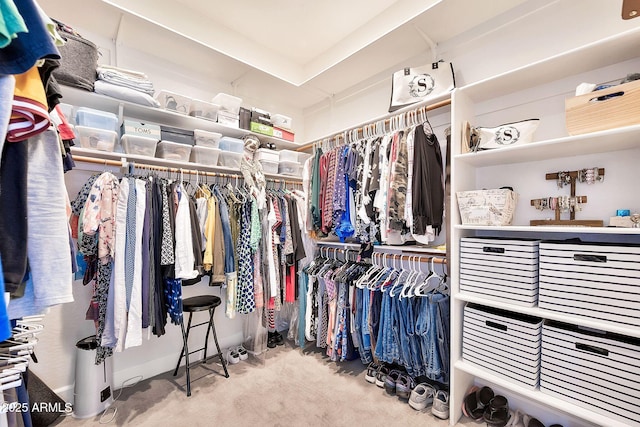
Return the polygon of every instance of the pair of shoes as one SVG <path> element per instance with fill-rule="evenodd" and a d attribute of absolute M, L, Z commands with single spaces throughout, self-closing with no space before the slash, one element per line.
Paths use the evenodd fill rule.
<path fill-rule="evenodd" d="M 438 390 L 435 395 L 433 400 L 432 409 L 432 414 L 437 417 L 441 419 L 449 419 L 449 395 L 447 391 L 443 390 Z"/>
<path fill-rule="evenodd" d="M 248 352 L 244 347 L 242 344 L 240 345 L 238 345 L 235 349 L 238 354 L 241 361 L 244 361 L 248 359 Z"/>
<path fill-rule="evenodd" d="M 384 387 L 387 375 L 389 374 L 389 370 L 386 366 L 382 365 L 381 365 L 377 372 L 375 382 L 376 386 L 380 387 L 380 388 Z"/>
<path fill-rule="evenodd" d="M 365 380 L 370 383 L 375 383 L 377 373 L 380 367 L 376 362 L 372 362 L 368 365 L 367 370 L 365 376 Z"/>
<path fill-rule="evenodd" d="M 409 405 L 414 409 L 420 411 L 425 409 L 425 408 L 433 403 L 433 399 L 436 393 L 436 389 L 429 384 L 425 383 L 421 383 L 414 387 L 410 395 L 409 401 Z"/>
<path fill-rule="evenodd" d="M 388 394 L 393 395 L 396 393 L 396 382 L 399 378 L 402 373 L 398 370 L 391 370 L 386 376 L 383 385 L 385 390 Z"/>
<path fill-rule="evenodd" d="M 274 348 L 279 345 L 283 345 L 284 343 L 284 339 L 282 335 L 278 332 L 277 331 L 273 332 L 268 332 L 268 340 L 267 344 L 268 348 Z"/>
<path fill-rule="evenodd" d="M 227 363 L 232 364 L 236 364 L 240 362 L 240 355 L 237 351 L 236 348 L 229 348 L 227 351 L 225 356 Z"/>
<path fill-rule="evenodd" d="M 488 427 L 505 427 L 509 420 L 510 414 L 507 397 L 500 395 L 496 395 L 491 399 L 489 403 L 485 408 L 483 414 L 483 418 Z"/>
<path fill-rule="evenodd" d="M 494 393 L 492 389 L 486 386 L 481 388 L 474 385 L 469 391 L 463 400 L 462 411 L 464 415 L 477 421 L 479 421 L 483 419 L 485 407 L 487 406 L 494 397 Z"/>
<path fill-rule="evenodd" d="M 414 378 L 407 374 L 402 374 L 396 382 L 396 394 L 399 398 L 404 399 L 409 399 L 413 389 L 417 386 L 416 385 Z"/>

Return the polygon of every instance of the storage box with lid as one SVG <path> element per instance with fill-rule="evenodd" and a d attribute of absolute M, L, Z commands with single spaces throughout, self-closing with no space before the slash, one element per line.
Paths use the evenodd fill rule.
<path fill-rule="evenodd" d="M 250 110 L 243 107 L 241 107 L 239 113 L 239 128 L 249 130 L 250 128 L 251 115 L 251 111 Z"/>
<path fill-rule="evenodd" d="M 525 387 L 533 389 L 537 388 L 539 381 L 542 319 L 530 316 L 468 303 L 463 309 L 463 327 L 462 356 L 463 360 L 492 372 L 501 377 Z"/>
<path fill-rule="evenodd" d="M 640 308 L 640 245 L 622 244 L 592 243 L 565 241 L 544 241 L 540 243 L 539 286 L 539 307 L 546 310 L 592 319 L 611 322 L 640 328 L 639 306 Z"/>
<path fill-rule="evenodd" d="M 290 150 L 280 150 L 279 153 L 279 161 L 284 162 L 299 162 L 299 157 L 298 152 Z"/>
<path fill-rule="evenodd" d="M 292 118 L 289 117 L 281 114 L 275 114 L 271 116 L 271 119 L 274 127 L 276 127 L 290 131 L 292 128 Z"/>
<path fill-rule="evenodd" d="M 229 113 L 221 111 L 218 112 L 217 122 L 222 125 L 229 127 L 235 128 L 239 128 L 239 116 L 236 114 Z"/>
<path fill-rule="evenodd" d="M 215 148 L 211 148 L 197 145 L 192 147 L 190 155 L 190 161 L 196 163 L 212 166 L 217 166 L 218 162 L 219 155 L 221 150 Z"/>
<path fill-rule="evenodd" d="M 253 132 L 259 133 L 264 135 L 271 136 L 273 135 L 273 128 L 274 127 L 263 124 L 254 122 L 250 122 L 250 130 Z"/>
<path fill-rule="evenodd" d="M 224 151 L 239 153 L 243 153 L 244 149 L 244 144 L 243 140 L 236 138 L 225 136 L 219 139 L 219 148 Z"/>
<path fill-rule="evenodd" d="M 115 114 L 94 109 L 81 107 L 76 110 L 75 119 L 77 125 L 85 127 L 102 129 L 112 131 L 117 131 L 118 127 L 118 118 Z"/>
<path fill-rule="evenodd" d="M 212 100 L 213 104 L 219 105 L 219 112 L 228 113 L 237 117 L 242 103 L 242 98 L 236 97 L 228 94 L 222 93 L 218 93 Z"/>
<path fill-rule="evenodd" d="M 566 127 L 569 135 L 576 135 L 633 125 L 640 124 L 640 79 L 578 96 L 566 99 L 565 103 L 566 115 Z"/>
<path fill-rule="evenodd" d="M 184 144 L 168 141 L 161 140 L 157 145 L 156 153 L 156 157 L 165 159 L 170 160 L 188 162 L 190 157 L 192 146 Z"/>
<path fill-rule="evenodd" d="M 160 126 L 161 134 L 161 139 L 164 141 L 176 142 L 181 144 L 192 145 L 194 144 L 194 132 L 189 130 L 172 127 L 162 125 Z"/>
<path fill-rule="evenodd" d="M 160 104 L 162 108 L 175 112 L 186 115 L 190 112 L 190 106 L 192 99 L 189 97 L 165 90 L 161 90 L 155 97 Z"/>
<path fill-rule="evenodd" d="M 489 299 L 502 301 L 521 306 L 535 306 L 538 299 L 538 254 L 539 240 L 509 239 L 471 237 L 461 238 L 460 249 L 460 292 L 474 294 Z"/>
<path fill-rule="evenodd" d="M 295 136 L 293 132 L 279 128 L 275 127 L 273 127 L 273 136 L 287 141 L 294 142 Z"/>
<path fill-rule="evenodd" d="M 279 153 L 278 151 L 266 148 L 259 148 L 255 154 L 254 159 L 259 161 L 262 160 L 266 160 L 270 162 L 274 162 L 279 163 Z M 277 164 L 275 168 L 277 169 Z"/>
<path fill-rule="evenodd" d="M 229 168 L 239 168 L 241 164 L 243 153 L 239 153 L 230 151 L 220 151 L 218 163 L 220 167 L 221 166 Z"/>
<path fill-rule="evenodd" d="M 618 421 L 625 425 L 640 425 L 640 339 L 587 328 L 547 321 L 542 329 L 542 347 L 540 388 L 541 392 L 601 414 Z"/>
<path fill-rule="evenodd" d="M 222 137 L 222 134 L 215 132 L 211 132 L 198 129 L 194 129 L 194 140 L 196 146 L 201 146 L 211 148 L 219 148 L 219 142 Z"/>
<path fill-rule="evenodd" d="M 279 163 L 276 159 L 276 161 L 272 161 L 264 159 L 259 160 L 259 161 L 262 167 L 264 173 L 271 174 L 277 174 L 278 172 Z"/>
<path fill-rule="evenodd" d="M 511 225 L 518 197 L 517 193 L 508 189 L 491 189 L 487 190 L 477 190 L 456 192 L 462 225 L 485 225 L 500 226 Z"/>
<path fill-rule="evenodd" d="M 295 176 L 300 176 L 302 172 L 301 165 L 299 162 L 295 162 L 279 161 L 278 172 L 279 174 Z"/>
<path fill-rule="evenodd" d="M 115 131 L 77 125 L 74 129 L 80 142 L 81 147 L 104 151 L 114 151 L 115 146 L 117 141 L 118 135 Z"/>
<path fill-rule="evenodd" d="M 153 138 L 158 142 L 161 138 L 161 130 L 158 124 L 143 122 L 137 120 L 131 119 L 124 119 L 122 127 L 122 134 L 146 137 Z"/>
<path fill-rule="evenodd" d="M 156 146 L 159 140 L 152 138 L 131 134 L 124 134 L 121 138 L 121 144 L 125 153 L 128 154 L 142 155 L 151 157 L 155 157 Z"/>
<path fill-rule="evenodd" d="M 219 108 L 219 105 L 210 103 L 204 101 L 193 99 L 190 103 L 189 115 L 195 117 L 206 119 L 206 120 L 217 121 L 217 116 Z"/>

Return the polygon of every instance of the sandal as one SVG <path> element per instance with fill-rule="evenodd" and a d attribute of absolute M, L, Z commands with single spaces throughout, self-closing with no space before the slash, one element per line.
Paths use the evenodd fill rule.
<path fill-rule="evenodd" d="M 479 388 L 474 386 L 463 400 L 463 413 L 467 416 L 477 421 L 482 420 L 484 413 L 486 407 L 494 397 L 494 391 L 489 387 L 485 387 Z"/>
<path fill-rule="evenodd" d="M 544 427 L 544 424 L 536 418 L 531 416 L 527 414 L 524 414 L 522 419 L 524 427 Z"/>
<path fill-rule="evenodd" d="M 510 417 L 508 401 L 506 397 L 498 395 L 493 397 L 484 411 L 483 418 L 488 426 L 499 427 L 505 427 Z"/>
<path fill-rule="evenodd" d="M 380 365 L 374 362 L 372 362 L 368 365 L 367 370 L 365 376 L 365 380 L 370 383 L 375 383 L 376 378 L 378 370 L 380 369 Z"/>
<path fill-rule="evenodd" d="M 380 387 L 384 387 L 386 377 L 389 373 L 389 369 L 385 366 L 381 365 L 376 375 L 376 379 L 375 382 L 376 386 Z"/>
<path fill-rule="evenodd" d="M 396 382 L 396 394 L 399 398 L 404 399 L 409 399 L 412 391 L 416 386 L 415 381 L 410 375 L 406 374 L 402 374 Z"/>
<path fill-rule="evenodd" d="M 384 388 L 387 393 L 391 395 L 395 394 L 396 392 L 396 382 L 399 378 L 401 374 L 401 372 L 397 370 L 392 370 L 386 376 L 384 383 Z"/>

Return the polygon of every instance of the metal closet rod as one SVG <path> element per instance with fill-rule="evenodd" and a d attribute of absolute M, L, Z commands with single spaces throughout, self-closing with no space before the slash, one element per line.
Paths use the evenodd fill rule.
<path fill-rule="evenodd" d="M 436 103 L 416 108 L 415 109 L 397 113 L 395 115 L 385 119 L 370 122 L 361 127 L 354 127 L 341 132 L 336 133 L 329 137 L 314 141 L 314 142 L 303 145 L 297 148 L 296 151 L 305 151 L 313 147 L 315 144 L 323 142 L 325 140 L 336 140 L 339 138 L 343 138 L 343 133 L 347 132 L 347 133 L 355 131 L 362 135 L 364 127 L 383 121 L 385 127 L 389 125 L 389 123 L 393 121 L 393 117 L 401 115 L 406 115 L 408 112 L 415 113 L 422 110 L 426 112 L 441 108 L 451 104 L 451 99 L 447 99 Z"/>
<path fill-rule="evenodd" d="M 432 262 L 439 264 L 447 264 L 446 257 L 442 257 L 442 254 L 438 254 L 430 255 L 432 254 L 414 255 L 402 255 L 379 252 L 373 252 L 371 259 L 376 258 L 394 260 L 428 262 L 434 261 Z M 336 253 L 345 253 L 345 255 L 352 253 L 357 255 L 358 251 L 354 249 L 346 249 L 331 247 L 321 247 L 317 249 L 321 252 L 319 253 L 325 252 L 328 257 L 332 250 Z"/>
<path fill-rule="evenodd" d="M 242 174 L 223 173 L 202 171 L 194 169 L 186 169 L 163 166 L 140 163 L 121 161 L 117 160 L 99 159 L 91 157 L 73 155 L 73 159 L 74 161 L 98 164 L 108 166 L 114 166 L 125 167 L 130 163 L 137 167 L 154 170 L 177 173 L 183 173 L 195 175 L 226 178 L 243 178 Z M 302 185 L 302 183 L 298 181 L 281 180 L 272 178 L 266 178 L 267 181 L 278 183 L 282 183 L 294 185 Z"/>

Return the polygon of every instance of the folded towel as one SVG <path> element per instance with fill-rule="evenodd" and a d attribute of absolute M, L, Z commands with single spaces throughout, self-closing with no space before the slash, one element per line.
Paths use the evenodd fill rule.
<path fill-rule="evenodd" d="M 97 68 L 98 78 L 112 84 L 129 88 L 152 95 L 154 94 L 153 83 L 143 74 L 139 73 L 135 75 L 127 70 L 118 70 L 101 66 Z"/>
<path fill-rule="evenodd" d="M 94 91 L 100 94 L 127 101 L 137 104 L 159 108 L 160 106 L 159 102 L 147 94 L 127 87 L 116 85 L 103 80 L 97 80 L 94 85 Z"/>

